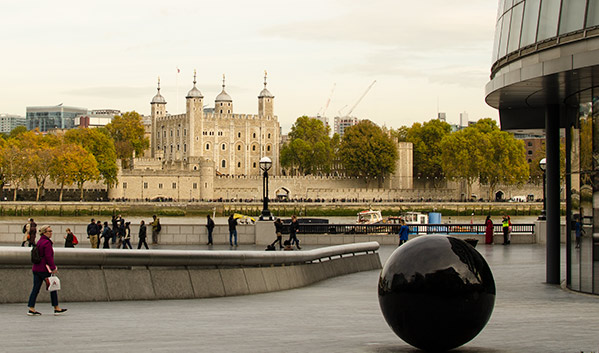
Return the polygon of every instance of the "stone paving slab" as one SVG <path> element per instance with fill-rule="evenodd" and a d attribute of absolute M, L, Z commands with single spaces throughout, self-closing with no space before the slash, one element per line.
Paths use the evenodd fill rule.
<path fill-rule="evenodd" d="M 303 288 L 253 295 L 204 299 L 119 302 L 62 303 L 69 310 L 65 316 L 53 317 L 49 303 L 41 303 L 36 307 L 44 314 L 40 317 L 27 317 L 25 304 L 0 305 L 0 352 L 301 352 L 367 352 L 371 353 L 420 352 L 398 338 L 387 325 L 380 311 L 376 290 L 379 271 L 367 271 L 326 280 Z M 569 292 L 555 285 L 545 285 L 545 248 L 538 245 L 478 245 L 478 249 L 488 261 L 495 277 L 498 293 L 493 314 L 486 328 L 472 341 L 453 352 L 599 352 L 599 297 Z M 383 245 L 380 253 L 383 263 L 396 247 Z M 55 342 L 55 348 L 47 349 L 46 342 Z"/>

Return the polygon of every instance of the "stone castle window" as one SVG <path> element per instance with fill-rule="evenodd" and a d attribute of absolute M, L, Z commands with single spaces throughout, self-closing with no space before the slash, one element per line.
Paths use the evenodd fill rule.
<path fill-rule="evenodd" d="M 224 160 L 222 160 L 221 164 L 222 168 L 226 168 L 226 161 Z"/>
<path fill-rule="evenodd" d="M 148 189 L 148 184 L 149 183 L 145 182 L 144 181 L 143 186 L 144 189 Z"/>
<path fill-rule="evenodd" d="M 163 188 L 163 184 L 161 183 L 159 183 L 158 186 L 159 189 L 162 189 Z"/>
<path fill-rule="evenodd" d="M 226 149 L 226 144 L 223 143 L 221 146 L 221 149 L 224 150 Z"/>
<path fill-rule="evenodd" d="M 267 151 L 270 151 L 271 149 L 270 145 L 268 146 L 267 147 Z"/>
<path fill-rule="evenodd" d="M 238 151 L 242 150 L 241 149 L 241 145 L 238 145 L 237 148 Z"/>
<path fill-rule="evenodd" d="M 177 184 L 176 183 L 172 183 L 172 189 L 176 189 L 177 188 Z"/>
<path fill-rule="evenodd" d="M 237 132 L 239 133 L 237 134 L 238 138 L 241 138 L 241 132 Z"/>
<path fill-rule="evenodd" d="M 127 187 L 127 182 L 123 182 L 123 189 L 126 189 Z"/>
<path fill-rule="evenodd" d="M 256 145 L 253 145 L 252 147 L 252 151 L 255 151 L 256 149 Z"/>
<path fill-rule="evenodd" d="M 210 144 L 206 144 L 206 150 L 210 150 Z"/>
<path fill-rule="evenodd" d="M 199 185 L 197 183 L 193 183 L 193 189 L 197 189 L 197 185 Z"/>
<path fill-rule="evenodd" d="M 237 167 L 240 168 L 241 167 L 241 163 L 239 162 L 238 161 Z"/>

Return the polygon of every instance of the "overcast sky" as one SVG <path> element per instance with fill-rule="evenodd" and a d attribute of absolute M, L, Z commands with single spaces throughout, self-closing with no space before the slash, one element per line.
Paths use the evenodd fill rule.
<path fill-rule="evenodd" d="M 431 120 L 439 111 L 447 113 L 448 122 L 457 124 L 460 112 L 467 112 L 471 121 L 486 117 L 497 119 L 498 113 L 484 103 L 484 86 L 489 80 L 497 1 L 467 0 L 454 1 L 440 0 L 416 1 L 380 0 L 306 0 L 295 2 L 277 0 L 231 1 L 129 1 L 116 0 L 94 1 L 58 1 L 13 1 L 3 4 L 0 14 L 0 28 L 3 34 L 0 97 L 0 113 L 25 115 L 26 106 L 55 105 L 60 104 L 95 109 L 108 108 L 150 114 L 150 102 L 156 91 L 157 76 L 161 78 L 162 94 L 167 100 L 167 110 L 172 114 L 184 112 L 186 94 L 192 86 L 194 68 L 198 73 L 198 88 L 204 95 L 204 104 L 214 107 L 214 99 L 221 89 L 222 75 L 226 74 L 226 90 L 233 99 L 235 113 L 257 114 L 257 97 L 263 86 L 264 69 L 268 71 L 268 88 L 275 97 L 275 111 L 285 134 L 298 116 L 321 114 L 334 86 L 335 87 L 326 115 L 331 119 L 340 112 L 346 115 L 374 80 L 375 84 L 351 114 L 393 128 Z"/>

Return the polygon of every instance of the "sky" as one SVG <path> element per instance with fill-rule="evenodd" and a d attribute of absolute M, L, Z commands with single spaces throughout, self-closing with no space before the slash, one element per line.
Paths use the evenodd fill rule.
<path fill-rule="evenodd" d="M 489 80 L 497 1 L 465 0 L 456 1 L 438 0 L 419 1 L 377 0 L 323 0 L 283 1 L 279 0 L 179 1 L 139 1 L 135 0 L 75 1 L 14 1 L 3 3 L 0 15 L 2 52 L 0 64 L 0 113 L 24 115 L 27 106 L 65 105 L 93 109 L 119 109 L 148 115 L 159 77 L 169 114 L 184 113 L 186 93 L 192 88 L 193 72 L 197 69 L 197 86 L 204 96 L 204 104 L 213 107 L 215 98 L 222 89 L 222 76 L 226 74 L 226 91 L 233 98 L 234 113 L 257 114 L 257 97 L 263 88 L 264 70 L 268 72 L 268 89 L 275 96 L 274 109 L 285 134 L 299 116 L 323 114 L 332 121 L 335 115 L 350 115 L 392 128 L 427 121 L 445 111 L 448 123 L 458 123 L 460 112 L 467 112 L 470 121 L 490 117 L 497 120 L 498 112 L 484 103 L 485 85 Z"/>

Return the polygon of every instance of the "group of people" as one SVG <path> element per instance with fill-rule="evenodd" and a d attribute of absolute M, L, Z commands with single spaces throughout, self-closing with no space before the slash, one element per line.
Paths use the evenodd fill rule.
<path fill-rule="evenodd" d="M 111 243 L 113 248 L 132 249 L 131 240 L 131 235 L 130 222 L 126 222 L 121 215 L 116 216 L 114 214 L 111 221 L 112 229 L 107 221 L 103 223 L 92 218 L 90 223 L 87 227 L 87 234 L 92 248 L 100 248 L 103 239 L 103 244 L 102 248 L 106 249 L 111 248 Z M 141 219 L 138 237 L 139 239 L 137 249 L 139 249 L 143 246 L 147 249 L 149 249 L 147 242 L 147 228 L 144 220 Z M 152 245 L 158 244 L 158 236 L 161 230 L 160 219 L 155 215 L 153 215 L 153 220 L 150 224 L 152 228 Z"/>
<path fill-rule="evenodd" d="M 505 215 L 502 217 L 503 245 L 509 245 L 511 242 L 511 236 L 512 226 L 511 219 L 509 215 Z M 491 219 L 491 215 L 487 215 L 485 222 L 485 244 L 493 244 L 494 230 L 494 225 Z"/>
<path fill-rule="evenodd" d="M 299 251 L 301 249 L 300 242 L 297 237 L 297 233 L 299 230 L 299 223 L 297 217 L 294 215 L 292 215 L 289 230 L 290 235 L 288 239 L 283 242 L 282 239 L 283 225 L 282 221 L 279 217 L 274 221 L 276 238 L 274 242 L 270 244 L 267 248 L 267 250 L 276 250 L 275 244 L 279 243 L 279 249 L 286 250 L 293 250 L 293 245 L 295 245 Z"/>

